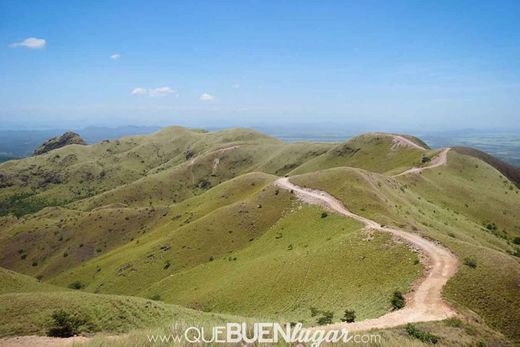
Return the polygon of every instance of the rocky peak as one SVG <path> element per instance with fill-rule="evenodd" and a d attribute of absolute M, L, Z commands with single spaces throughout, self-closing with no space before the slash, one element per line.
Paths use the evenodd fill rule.
<path fill-rule="evenodd" d="M 86 145 L 86 143 L 77 133 L 71 132 L 65 132 L 63 135 L 51 138 L 42 144 L 39 148 L 34 151 L 34 155 L 40 155 L 49 152 L 49 151 L 73 144 Z"/>

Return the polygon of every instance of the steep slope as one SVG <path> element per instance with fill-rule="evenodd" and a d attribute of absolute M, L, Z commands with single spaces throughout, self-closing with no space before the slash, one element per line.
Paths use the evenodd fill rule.
<path fill-rule="evenodd" d="M 402 244 L 395 244 L 388 235 L 366 235 L 358 223 L 344 220 L 334 215 L 322 218 L 320 208 L 302 206 L 298 204 L 267 231 L 250 242 L 248 246 L 216 258 L 210 262 L 177 272 L 149 287 L 142 293 L 146 296 L 158 293 L 167 301 L 214 312 L 225 312 L 276 320 L 301 321 L 311 325 L 315 322 L 312 311 L 313 307 L 333 312 L 339 318 L 347 307 L 355 310 L 360 319 L 376 317 L 390 310 L 390 298 L 395 290 L 408 291 L 413 281 L 420 276 L 422 269 L 415 254 Z"/>
<path fill-rule="evenodd" d="M 136 295 L 148 297 L 159 296 L 166 301 L 200 309 L 259 317 L 313 321 L 310 308 L 315 307 L 333 310 L 339 315 L 345 306 L 354 306 L 362 317 L 373 317 L 388 311 L 391 293 L 397 288 L 406 291 L 414 279 L 420 276 L 421 267 L 415 255 L 403 245 L 395 244 L 387 237 L 366 238 L 359 226 L 333 217 L 322 219 L 318 209 L 303 209 L 290 193 L 276 188 L 271 184 L 277 177 L 258 173 L 244 175 L 224 183 L 202 194 L 171 207 L 168 222 L 124 245 L 51 278 L 51 283 L 63 286 L 76 282 L 84 284 L 87 291 Z M 352 247 L 356 251 L 344 252 L 344 247 Z M 369 289 L 374 283 L 378 282 L 378 290 Z M 399 259 L 399 265 L 389 265 L 394 259 Z M 273 272 L 278 273 L 276 277 L 266 275 Z M 323 272 L 326 263 L 330 268 Z"/>
<path fill-rule="evenodd" d="M 62 208 L 47 208 L 35 214 L 16 220 L 8 220 L 0 232 L 0 264 L 25 273 L 45 278 L 83 263 L 91 258 L 103 255 L 117 247 L 126 245 L 144 235 L 173 224 L 179 227 L 216 209 L 233 203 L 248 196 L 272 180 L 268 174 L 249 174 L 218 186 L 202 198 L 195 198 L 185 203 L 170 207 L 165 206 L 137 208 L 120 207 L 112 205 L 86 212 Z"/>
<path fill-rule="evenodd" d="M 514 183 L 520 188 L 520 168 L 516 168 L 509 164 L 503 161 L 484 152 L 477 149 L 466 147 L 455 147 L 452 149 L 461 154 L 472 156 L 481 160 L 492 166 L 497 170 Z"/>

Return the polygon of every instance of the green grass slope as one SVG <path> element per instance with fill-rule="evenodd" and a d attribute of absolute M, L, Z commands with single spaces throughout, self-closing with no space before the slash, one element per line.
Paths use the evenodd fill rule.
<path fill-rule="evenodd" d="M 148 175 L 184 163 L 191 157 L 226 146 L 254 142 L 269 144 L 282 144 L 277 140 L 249 129 L 232 129 L 210 133 L 176 127 L 170 127 L 148 136 L 125 137 L 114 141 L 106 141 L 90 146 L 69 145 L 42 155 L 4 163 L 0 167 L 0 213 L 5 214 L 11 212 L 20 215 L 37 211 L 46 206 L 56 206 L 93 196 L 135 181 Z"/>
<path fill-rule="evenodd" d="M 379 316 L 390 310 L 390 298 L 394 290 L 408 291 L 411 282 L 420 276 L 422 269 L 415 255 L 404 244 L 395 244 L 387 234 L 370 236 L 361 231 L 361 224 L 333 215 L 323 218 L 318 207 L 299 206 L 282 218 L 270 229 L 246 247 L 192 268 L 172 274 L 144 291 L 145 296 L 160 294 L 164 300 L 190 307 L 200 307 L 207 311 L 232 313 L 278 320 L 302 321 L 313 324 L 316 318 L 311 317 L 310 307 L 334 311 L 337 322 L 346 308 L 355 309 L 359 319 Z"/>
<path fill-rule="evenodd" d="M 498 329 L 510 338 L 519 339 L 520 295 L 518 289 L 520 281 L 520 263 L 518 257 L 512 255 L 517 247 L 511 241 L 520 235 L 520 199 L 518 190 L 497 170 L 478 159 L 450 152 L 447 166 L 425 171 L 418 175 L 407 175 L 395 179 L 354 169 L 340 168 L 317 172 L 292 178 L 295 183 L 327 191 L 341 200 L 355 213 L 366 216 L 383 224 L 395 225 L 437 240 L 452 250 L 461 260 L 461 265 L 455 277 L 449 281 L 444 294 L 462 312 L 474 311 L 488 324 Z M 463 264 L 466 259 L 475 259 L 476 269 Z"/>
<path fill-rule="evenodd" d="M 222 318 L 170 305 L 176 304 L 199 310 L 313 324 L 310 308 L 333 311 L 336 322 L 346 308 L 355 310 L 359 319 L 380 316 L 389 310 L 390 296 L 395 289 L 406 292 L 423 271 L 417 257 L 405 244 L 394 242 L 388 235 L 363 231 L 358 223 L 330 213 L 322 218 L 320 209 L 302 204 L 291 192 L 277 188 L 272 184 L 279 176 L 290 175 L 294 183 L 330 192 L 354 212 L 383 224 L 396 226 L 438 241 L 453 251 L 461 261 L 460 268 L 444 289 L 444 295 L 472 326 L 496 328 L 514 342 L 520 341 L 520 268 L 518 239 L 520 235 L 520 190 L 499 170 L 476 157 L 450 150 L 447 165 L 415 174 L 391 177 L 436 155 L 437 150 L 422 150 L 395 140 L 395 135 L 374 133 L 362 135 L 342 144 L 287 144 L 245 128 L 211 132 L 170 127 L 148 136 L 130 137 L 89 146 L 67 146 L 46 154 L 0 165 L 0 266 L 42 279 L 44 283 L 0 268 L 0 335 L 43 333 L 57 301 L 69 310 L 89 316 L 102 331 L 117 332 L 162 325 L 170 318 L 207 321 Z M 63 289 L 76 282 L 81 290 Z M 417 138 L 405 137 L 416 144 L 425 145 Z M 170 304 L 146 300 L 154 296 Z"/>
<path fill-rule="evenodd" d="M 48 284 L 42 283 L 35 279 L 35 278 L 2 268 L 0 268 L 0 295 L 8 293 L 20 293 L 31 292 L 54 291 L 60 288 Z"/>
<path fill-rule="evenodd" d="M 52 324 L 52 313 L 60 309 L 86 320 L 90 323 L 82 329 L 84 333 L 104 332 L 113 334 L 126 332 L 135 329 L 151 328 L 168 323 L 182 322 L 221 323 L 233 318 L 219 315 L 200 312 L 173 305 L 166 304 L 141 298 L 83 293 L 75 291 L 50 292 L 16 293 L 0 295 L 0 336 L 25 335 L 45 335 Z"/>
<path fill-rule="evenodd" d="M 305 163 L 291 172 L 292 175 L 306 173 L 336 167 L 353 167 L 360 168 L 379 173 L 398 173 L 414 166 L 420 166 L 422 157 L 425 156 L 432 156 L 434 152 L 430 151 L 423 151 L 414 147 L 401 144 L 395 140 L 394 136 L 387 134 L 373 134 L 371 133 L 358 136 L 344 143 L 337 145 L 318 157 L 310 160 Z"/>
<path fill-rule="evenodd" d="M 93 259 L 54 277 L 50 282 L 63 286 L 79 281 L 85 285 L 87 291 L 145 296 L 159 296 L 166 301 L 200 309 L 250 316 L 312 321 L 309 308 L 313 306 L 336 311 L 337 315 L 347 306 L 354 306 L 362 317 L 373 317 L 388 311 L 391 293 L 397 289 L 406 291 L 412 281 L 420 276 L 421 267 L 416 261 L 416 256 L 403 245 L 396 245 L 387 237 L 379 235 L 373 239 L 360 231 L 360 226 L 336 216 L 320 219 L 321 212 L 315 208 L 303 208 L 293 195 L 272 185 L 275 177 L 259 173 L 241 176 L 216 187 L 203 194 L 172 207 L 172 221 L 138 238 L 132 242 Z M 235 193 L 236 197 L 225 206 L 222 201 Z M 367 290 L 378 282 L 379 290 Z M 399 259 L 396 265 L 389 266 L 394 259 Z M 278 273 L 277 277 L 269 276 L 273 272 Z M 253 189 L 248 192 L 245 187 Z"/>

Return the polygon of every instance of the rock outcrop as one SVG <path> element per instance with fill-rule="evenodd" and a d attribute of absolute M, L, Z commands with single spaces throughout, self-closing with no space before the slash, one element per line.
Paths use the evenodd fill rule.
<path fill-rule="evenodd" d="M 52 138 L 43 143 L 39 148 L 34 151 L 34 155 L 40 155 L 48 152 L 52 150 L 73 144 L 86 145 L 86 143 L 77 133 L 71 132 L 65 132 L 63 135 Z"/>

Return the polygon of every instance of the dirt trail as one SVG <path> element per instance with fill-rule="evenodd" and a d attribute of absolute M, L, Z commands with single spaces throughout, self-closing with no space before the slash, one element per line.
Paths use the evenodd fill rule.
<path fill-rule="evenodd" d="M 424 151 L 427 149 L 409 139 L 401 135 L 386 133 L 377 132 L 374 134 L 382 136 L 389 136 L 393 138 L 393 144 L 392 149 L 402 146 L 410 147 L 418 149 Z"/>
<path fill-rule="evenodd" d="M 391 176 L 394 177 L 398 177 L 404 175 L 411 174 L 416 173 L 414 174 L 420 173 L 425 170 L 428 169 L 435 168 L 444 165 L 446 165 L 447 161 L 447 155 L 449 151 L 452 148 L 445 148 L 441 150 L 441 151 L 437 156 L 433 158 L 427 166 L 423 167 L 414 167 L 407 170 L 401 173 Z"/>
<path fill-rule="evenodd" d="M 200 154 L 191 159 L 189 163 L 190 173 L 192 184 L 195 184 L 195 176 L 193 172 L 193 167 L 196 162 L 201 158 L 201 155 L 207 156 L 208 155 L 217 154 L 221 154 L 226 152 L 240 147 L 244 145 L 233 145 L 231 146 L 222 148 L 205 153 Z M 215 158 L 213 162 L 213 174 L 217 172 L 216 171 L 220 162 L 220 158 Z"/>
<path fill-rule="evenodd" d="M 428 258 L 427 271 L 425 275 L 417 285 L 412 293 L 408 296 L 405 308 L 384 315 L 378 318 L 352 323 L 340 323 L 326 326 L 327 329 L 346 328 L 352 331 L 366 330 L 377 328 L 388 328 L 414 322 L 433 321 L 446 319 L 455 315 L 455 311 L 442 300 L 441 292 L 444 285 L 456 272 L 458 263 L 457 259 L 451 252 L 432 241 L 427 240 L 416 234 L 410 233 L 400 229 L 382 226 L 376 222 L 351 212 L 337 199 L 325 192 L 303 188 L 290 182 L 288 178 L 280 178 L 275 183 L 278 187 L 293 191 L 297 197 L 308 203 L 318 205 L 347 217 L 354 219 L 364 224 L 366 228 L 390 233 L 410 244 L 413 248 L 417 249 Z"/>

